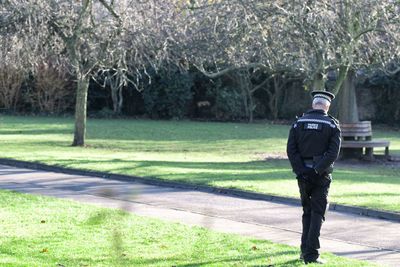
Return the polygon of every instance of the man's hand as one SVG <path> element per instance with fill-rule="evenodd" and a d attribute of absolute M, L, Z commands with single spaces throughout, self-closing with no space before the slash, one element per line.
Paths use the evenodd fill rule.
<path fill-rule="evenodd" d="M 318 178 L 319 176 L 317 172 L 314 168 L 305 167 L 303 171 L 302 172 L 303 177 L 307 180 L 312 180 Z"/>

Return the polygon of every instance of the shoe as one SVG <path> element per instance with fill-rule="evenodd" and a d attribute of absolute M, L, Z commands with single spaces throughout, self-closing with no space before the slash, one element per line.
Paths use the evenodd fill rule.
<path fill-rule="evenodd" d="M 305 264 L 326 264 L 326 261 L 323 260 L 319 258 L 317 258 L 317 259 L 309 261 L 307 260 L 305 260 Z"/>

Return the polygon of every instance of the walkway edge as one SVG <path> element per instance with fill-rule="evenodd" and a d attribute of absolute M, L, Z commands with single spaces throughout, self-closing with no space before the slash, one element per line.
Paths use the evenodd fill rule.
<path fill-rule="evenodd" d="M 278 196 L 236 189 L 224 188 L 205 185 L 201 185 L 164 180 L 156 178 L 150 178 L 117 174 L 115 174 L 104 172 L 92 171 L 56 166 L 39 163 L 16 160 L 12 159 L 0 158 L 0 164 L 23 168 L 55 172 L 78 175 L 104 178 L 127 181 L 134 181 L 146 184 L 184 189 L 196 190 L 205 192 L 230 195 L 236 197 L 251 199 L 271 201 L 281 203 L 300 206 L 300 199 L 288 197 Z M 382 219 L 385 219 L 400 222 L 400 213 L 376 210 L 360 207 L 350 206 L 334 203 L 330 203 L 329 210 L 355 214 Z"/>

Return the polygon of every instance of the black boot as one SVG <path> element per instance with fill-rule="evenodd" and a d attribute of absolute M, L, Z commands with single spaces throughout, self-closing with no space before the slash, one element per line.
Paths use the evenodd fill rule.
<path fill-rule="evenodd" d="M 308 233 L 306 244 L 306 250 L 304 254 L 304 259 L 305 263 L 308 263 L 317 261 L 319 254 L 318 250 L 320 247 L 319 239 L 321 227 L 324 220 L 324 217 L 312 211 L 311 216 L 310 223 L 310 227 Z"/>
<path fill-rule="evenodd" d="M 319 258 L 315 259 L 317 260 L 309 261 L 305 261 L 305 264 L 325 264 L 327 263 L 323 260 Z"/>
<path fill-rule="evenodd" d="M 308 236 L 310 226 L 311 218 L 311 213 L 303 213 L 302 220 L 302 227 L 301 246 L 301 252 L 300 259 L 302 260 L 304 259 L 304 255 L 306 251 Z"/>

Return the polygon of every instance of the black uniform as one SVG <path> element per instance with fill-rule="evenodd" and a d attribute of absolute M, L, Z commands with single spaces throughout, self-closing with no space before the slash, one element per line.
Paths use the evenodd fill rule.
<path fill-rule="evenodd" d="M 305 262 L 311 262 L 315 260 L 319 257 L 318 249 L 320 248 L 319 241 L 320 230 L 322 223 L 325 219 L 325 215 L 328 205 L 328 192 L 331 180 L 331 174 L 333 170 L 333 163 L 337 158 L 339 153 L 341 138 L 341 134 L 338 121 L 324 111 L 314 109 L 307 112 L 294 123 L 290 131 L 287 146 L 287 153 L 293 170 L 297 177 L 303 210 L 302 222 L 303 226 L 301 244 L 301 250 Z"/>

